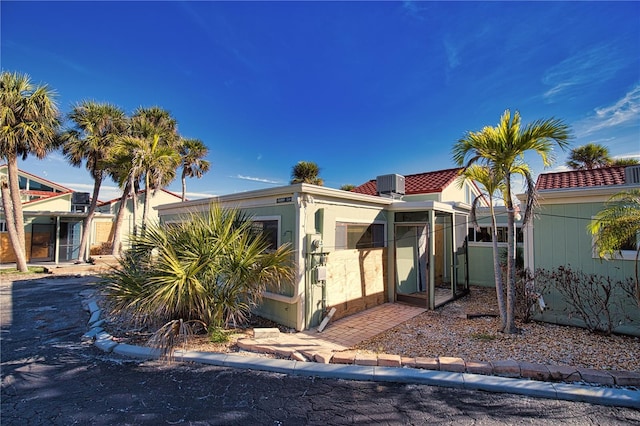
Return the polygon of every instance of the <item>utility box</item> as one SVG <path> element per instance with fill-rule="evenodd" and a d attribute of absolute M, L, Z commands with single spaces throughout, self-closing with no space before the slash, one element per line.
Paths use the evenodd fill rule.
<path fill-rule="evenodd" d="M 317 282 L 326 281 L 327 279 L 327 270 L 326 266 L 317 266 L 315 269 L 315 281 Z"/>

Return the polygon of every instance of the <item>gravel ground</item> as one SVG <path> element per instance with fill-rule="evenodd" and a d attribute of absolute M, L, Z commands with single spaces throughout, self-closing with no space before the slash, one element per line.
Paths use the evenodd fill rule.
<path fill-rule="evenodd" d="M 551 364 L 601 369 L 640 371 L 640 338 L 620 335 L 607 336 L 591 333 L 585 329 L 534 322 L 517 324 L 522 330 L 521 334 L 511 335 L 497 332 L 499 321 L 498 317 L 481 317 L 470 319 L 462 318 L 468 313 L 483 313 L 498 312 L 494 288 L 472 287 L 470 294 L 439 309 L 426 312 L 388 331 L 358 345 L 357 349 L 381 353 L 388 353 L 411 357 L 430 357 L 445 356 L 458 357 L 471 361 L 513 360 L 544 364 Z"/>
<path fill-rule="evenodd" d="M 497 313 L 494 288 L 472 287 L 469 295 L 433 311 L 428 311 L 388 331 L 361 343 L 353 348 L 365 352 L 396 354 L 408 357 L 435 357 L 442 356 L 459 357 L 469 361 L 489 361 L 510 359 L 542 364 L 551 364 L 600 369 L 608 369 L 640 372 L 640 338 L 636 337 L 617 335 L 608 336 L 591 333 L 583 329 L 536 322 L 517 324 L 523 331 L 515 336 L 497 332 L 499 318 L 487 316 L 470 319 L 464 318 L 467 313 Z M 240 338 L 252 336 L 251 327 L 273 327 L 278 325 L 260 318 L 254 318 L 249 327 L 229 331 L 230 342 L 219 344 L 211 343 L 206 336 L 192 336 L 186 346 L 180 347 L 191 350 L 217 352 L 240 352 L 234 342 Z M 107 330 L 122 343 L 143 344 L 151 334 L 147 331 L 135 329 L 121 320 L 112 317 Z M 27 276 L 1 275 L 0 279 L 5 283 L 14 279 L 43 278 L 40 274 Z"/>

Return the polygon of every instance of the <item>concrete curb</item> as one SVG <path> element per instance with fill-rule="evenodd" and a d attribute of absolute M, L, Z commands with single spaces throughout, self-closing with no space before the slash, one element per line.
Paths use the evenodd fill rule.
<path fill-rule="evenodd" d="M 386 366 L 310 362 L 259 357 L 252 357 L 232 354 L 188 351 L 174 351 L 173 358 L 180 361 L 198 363 L 230 368 L 238 368 L 286 374 L 326 378 L 418 384 L 502 393 L 506 393 L 553 399 L 586 402 L 595 404 L 636 408 L 640 408 L 640 391 L 636 390 L 562 383 L 553 383 L 526 379 L 485 375 L 460 372 L 444 371 L 402 367 L 384 367 Z M 88 307 L 91 317 L 89 324 L 92 328 L 82 336 L 86 339 L 93 339 L 95 346 L 104 351 L 138 359 L 160 359 L 160 352 L 156 349 L 119 343 L 101 328 L 105 321 L 100 318 L 102 312 L 96 304 L 89 302 Z"/>

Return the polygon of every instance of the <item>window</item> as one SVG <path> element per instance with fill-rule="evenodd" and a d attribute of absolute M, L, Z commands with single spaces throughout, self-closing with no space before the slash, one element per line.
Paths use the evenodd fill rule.
<path fill-rule="evenodd" d="M 278 238 L 279 234 L 279 221 L 276 219 L 272 220 L 252 220 L 252 232 L 263 234 L 268 243 L 268 250 L 274 250 L 278 248 L 279 244 Z"/>
<path fill-rule="evenodd" d="M 336 232 L 335 245 L 336 250 L 357 249 L 363 249 L 381 247 L 385 247 L 385 241 L 384 224 L 360 224 L 356 223 L 336 222 Z"/>
<path fill-rule="evenodd" d="M 492 236 L 491 227 L 480 227 L 478 230 L 473 227 L 468 227 L 468 242 L 492 242 Z M 508 236 L 507 227 L 497 227 L 497 237 L 499 243 L 508 243 Z M 517 226 L 516 239 L 516 243 L 523 243 L 523 233 L 521 228 Z"/>
<path fill-rule="evenodd" d="M 617 251 L 611 255 L 606 256 L 607 259 L 628 260 L 635 260 L 636 255 L 638 247 L 640 243 L 640 234 L 635 237 L 628 240 L 621 246 L 619 251 Z M 599 258 L 598 251 L 595 245 L 595 240 L 592 235 L 593 247 L 593 251 L 592 258 Z"/>
<path fill-rule="evenodd" d="M 7 225 L 5 220 L 0 220 L 0 232 L 7 232 Z"/>

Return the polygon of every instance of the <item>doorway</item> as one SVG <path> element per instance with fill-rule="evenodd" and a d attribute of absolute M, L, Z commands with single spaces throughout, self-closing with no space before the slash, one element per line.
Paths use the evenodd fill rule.
<path fill-rule="evenodd" d="M 429 223 L 424 223 L 395 225 L 395 230 L 396 294 L 396 300 L 420 306 L 428 307 L 430 291 L 428 247 L 429 247 Z"/>
<path fill-rule="evenodd" d="M 64 221 L 60 222 L 59 243 L 59 261 L 68 261 L 78 259 L 82 229 L 82 222 L 69 222 Z"/>
<path fill-rule="evenodd" d="M 55 224 L 32 224 L 31 243 L 31 261 L 54 261 L 55 234 Z"/>

